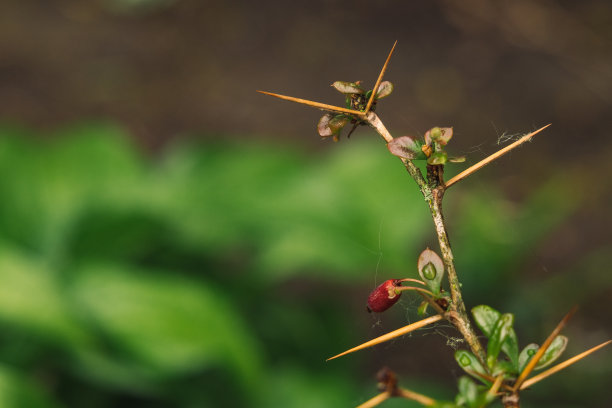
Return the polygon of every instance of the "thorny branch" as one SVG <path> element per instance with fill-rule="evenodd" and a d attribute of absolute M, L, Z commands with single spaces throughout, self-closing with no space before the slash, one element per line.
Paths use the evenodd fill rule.
<path fill-rule="evenodd" d="M 452 301 L 448 310 L 445 314 L 445 318 L 459 330 L 466 340 L 472 351 L 485 367 L 485 352 L 469 320 L 462 297 L 459 281 L 454 264 L 454 260 L 442 211 L 442 200 L 446 187 L 443 183 L 439 185 L 432 185 L 426 181 L 421 172 L 410 160 L 400 159 L 405 167 L 417 184 L 429 207 L 436 231 L 443 259 L 448 276 Z M 393 138 L 380 119 L 374 112 L 369 112 L 366 117 L 368 124 L 379 133 L 388 144 Z"/>
<path fill-rule="evenodd" d="M 470 167 L 448 181 L 444 181 L 443 172 L 444 168 L 443 164 L 428 164 L 426 178 L 410 159 L 399 156 L 404 166 L 417 184 L 429 207 L 441 250 L 443 263 L 448 274 L 451 298 L 448 308 L 444 309 L 423 292 L 429 292 L 418 288 L 410 288 L 418 291 L 439 313 L 377 338 L 332 357 L 328 361 L 352 352 L 380 343 L 441 320 L 446 319 L 458 329 L 486 371 L 473 373 L 494 383 L 487 393 L 489 398 L 500 395 L 498 390 L 503 389 L 501 399 L 505 408 L 519 408 L 519 391 L 530 386 L 576 362 L 612 342 L 608 341 L 565 361 L 534 377 L 527 379 L 530 373 L 572 313 L 568 314 L 552 333 L 513 384 L 505 383 L 503 375 L 492 377 L 486 361 L 486 354 L 472 327 L 463 302 L 460 283 L 455 269 L 453 256 L 442 209 L 442 202 L 446 189 L 522 144 L 530 140 L 534 135 L 551 125 L 547 125 L 524 136 L 518 140 Z M 349 116 L 356 125 L 367 124 L 376 130 L 388 145 L 395 140 L 377 115 L 372 111 L 379 87 L 396 44 L 396 41 L 387 58 L 365 107 L 350 109 L 268 92 L 257 91 L 268 95 L 345 115 L 343 121 Z M 360 408 L 374 407 L 390 397 L 399 396 L 416 401 L 426 406 L 434 405 L 436 400 L 398 387 L 394 380 L 392 386 L 388 386 L 385 391 L 362 404 Z M 352 87 L 358 84 L 347 84 Z"/>

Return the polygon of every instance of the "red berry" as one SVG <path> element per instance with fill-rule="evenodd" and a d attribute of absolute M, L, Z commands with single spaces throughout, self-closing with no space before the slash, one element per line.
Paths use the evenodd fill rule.
<path fill-rule="evenodd" d="M 370 312 L 383 312 L 395 304 L 401 295 L 402 292 L 396 293 L 395 289 L 401 285 L 401 280 L 397 279 L 391 279 L 384 282 L 371 292 L 368 298 L 367 309 Z"/>

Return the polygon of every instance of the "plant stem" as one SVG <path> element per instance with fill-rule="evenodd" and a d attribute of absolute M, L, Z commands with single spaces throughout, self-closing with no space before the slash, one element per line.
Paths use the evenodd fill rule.
<path fill-rule="evenodd" d="M 455 267 L 453 254 L 451 248 L 442 211 L 442 198 L 444 194 L 445 187 L 442 185 L 428 191 L 431 198 L 427 200 L 435 227 L 442 256 L 447 273 L 450 289 L 452 302 L 447 313 L 447 318 L 461 333 L 469 345 L 471 350 L 485 367 L 485 352 L 472 327 L 462 298 L 461 287 Z"/>
<path fill-rule="evenodd" d="M 420 292 L 426 294 L 430 296 L 434 296 L 432 292 L 428 290 L 421 288 L 409 286 L 401 286 L 403 287 L 396 288 L 394 292 L 399 293 L 403 291 L 407 291 L 411 290 Z"/>
<path fill-rule="evenodd" d="M 442 256 L 448 276 L 452 301 L 445 315 L 446 319 L 456 327 L 466 340 L 471 350 L 484 366 L 487 366 L 485 360 L 486 354 L 471 325 L 462 297 L 460 285 L 454 264 L 454 260 L 442 211 L 442 199 L 446 188 L 441 178 L 442 168 L 430 169 L 432 174 L 438 176 L 426 181 L 419 169 L 409 160 L 401 159 L 406 169 L 415 181 L 429 206 L 439 243 Z M 373 112 L 368 112 L 366 116 L 369 125 L 379 133 L 388 144 L 393 138 L 377 115 Z"/>

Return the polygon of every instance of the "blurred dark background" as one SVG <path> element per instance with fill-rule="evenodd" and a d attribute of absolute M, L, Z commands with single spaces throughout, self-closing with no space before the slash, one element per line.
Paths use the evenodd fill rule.
<path fill-rule="evenodd" d="M 377 112 L 394 135 L 420 135 L 433 126 L 454 126 L 450 152 L 469 157 L 466 164 L 446 166 L 449 176 L 509 143 L 513 138 L 551 122 L 552 126 L 529 143 L 451 189 L 445 201 L 450 234 L 468 308 L 484 303 L 515 315 L 520 345 L 542 341 L 573 304 L 581 307 L 565 331 L 570 339 L 566 357 L 612 338 L 610 217 L 612 148 L 607 127 L 612 111 L 612 4 L 607 1 L 400 1 L 218 2 L 190 0 L 2 1 L 0 21 L 0 395 L 3 407 L 336 407 L 357 405 L 376 393 L 375 372 L 385 364 L 399 373 L 401 385 L 440 399 L 452 399 L 461 372 L 452 357 L 458 334 L 445 324 L 326 364 L 325 358 L 418 318 L 414 311 L 420 300 L 407 295 L 385 315 L 367 315 L 364 305 L 368 292 L 384 279 L 416 276 L 416 257 L 425 246 L 437 247 L 429 215 L 413 182 L 372 131 L 363 128 L 338 144 L 320 140 L 315 130 L 320 111 L 257 94 L 259 89 L 340 105 L 343 98 L 328 85 L 337 80 L 362 80 L 371 87 L 394 40 L 399 42 L 385 78 L 396 84 L 394 94 L 380 103 Z M 524 393 L 524 407 L 608 407 L 612 353 L 605 349 Z M 406 401 L 389 401 L 382 406 L 414 406 Z"/>

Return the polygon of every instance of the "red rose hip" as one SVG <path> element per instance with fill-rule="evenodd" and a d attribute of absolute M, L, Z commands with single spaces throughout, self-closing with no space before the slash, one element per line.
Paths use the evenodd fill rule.
<path fill-rule="evenodd" d="M 368 298 L 367 309 L 370 312 L 382 312 L 386 310 L 396 303 L 401 295 L 401 292 L 397 293 L 395 289 L 401 285 L 401 279 L 391 279 L 384 282 L 371 292 Z"/>

